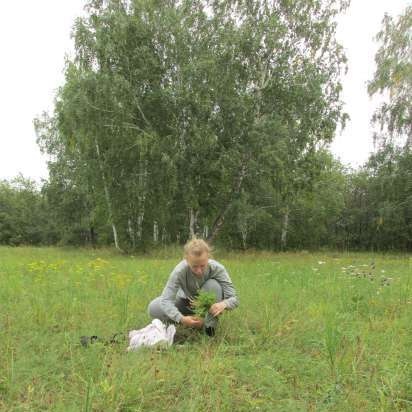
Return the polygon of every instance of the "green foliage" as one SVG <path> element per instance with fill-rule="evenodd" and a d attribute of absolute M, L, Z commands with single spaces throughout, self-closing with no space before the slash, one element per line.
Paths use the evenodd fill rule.
<path fill-rule="evenodd" d="M 35 120 L 40 147 L 53 157 L 50 167 L 50 191 L 68 214 L 73 211 L 70 198 L 77 197 L 79 203 L 72 219 L 77 219 L 77 226 L 98 230 L 112 229 L 115 246 L 124 249 L 135 249 L 161 237 L 167 242 L 186 239 L 190 232 L 207 231 L 210 238 L 216 238 L 240 196 L 253 182 L 269 186 L 272 192 L 279 192 L 284 204 L 296 198 L 295 186 L 303 187 L 309 179 L 304 171 L 311 162 L 311 156 L 319 143 L 331 141 L 337 125 L 345 121 L 340 95 L 339 74 L 345 65 L 345 57 L 335 38 L 335 16 L 348 6 L 346 1 L 301 0 L 293 6 L 287 2 L 230 2 L 202 1 L 164 2 L 161 7 L 154 1 L 123 2 L 115 0 L 104 2 L 89 1 L 86 16 L 77 20 L 74 27 L 75 57 L 67 62 L 64 84 L 57 94 L 54 114 Z M 74 192 L 66 194 L 59 189 L 62 183 Z M 156 228 L 160 235 L 152 236 Z"/>
<path fill-rule="evenodd" d="M 412 250 L 412 211 L 411 206 L 412 180 L 411 176 L 412 164 L 411 151 L 391 145 L 387 145 L 371 156 L 365 167 L 357 171 L 346 170 L 328 152 L 320 151 L 314 156 L 316 167 L 299 172 L 308 186 L 302 185 L 295 194 L 288 199 L 289 220 L 287 230 L 287 248 L 292 249 L 307 249 L 332 248 L 362 250 Z M 66 179 L 56 170 L 52 177 L 39 191 L 33 183 L 22 178 L 0 184 L 0 243 L 12 245 L 29 244 L 107 245 L 112 242 L 111 229 L 106 220 L 107 216 L 104 206 L 98 199 L 91 183 Z M 247 181 L 226 217 L 226 223 L 216 244 L 227 249 L 281 249 L 281 235 L 285 228 L 282 224 L 285 208 L 284 198 L 268 183 Z M 147 251 L 160 249 L 174 241 L 160 227 L 158 245 L 148 242 L 143 245 Z"/>
<path fill-rule="evenodd" d="M 75 56 L 67 61 L 63 86 L 57 91 L 54 113 L 41 115 L 35 122 L 40 148 L 50 156 L 49 179 L 39 192 L 32 183 L 1 182 L 0 187 L 0 244 L 50 244 L 106 246 L 112 244 L 123 251 L 150 250 L 184 242 L 192 233 L 207 237 L 225 248 L 290 250 L 327 248 L 385 250 L 391 249 L 412 250 L 412 188 L 410 144 L 401 150 L 390 144 L 383 145 L 359 171 L 346 170 L 324 147 L 334 136 L 336 126 L 345 123 L 346 116 L 342 109 L 340 75 L 347 60 L 335 38 L 336 16 L 349 5 L 343 0 L 254 1 L 164 1 L 161 6 L 154 0 L 132 1 L 88 1 L 85 15 L 76 21 L 73 28 Z M 410 138 L 410 39 L 411 7 L 396 19 L 386 16 L 378 38 L 380 48 L 376 56 L 377 70 L 368 88 L 371 94 L 389 91 L 389 100 L 374 117 L 384 125 L 383 138 L 399 133 Z"/>
<path fill-rule="evenodd" d="M 205 318 L 208 313 L 210 308 L 216 301 L 216 297 L 214 293 L 212 292 L 208 292 L 200 290 L 199 293 L 194 299 L 191 305 L 196 316 L 200 317 L 201 318 Z"/>
<path fill-rule="evenodd" d="M 0 244 L 18 245 L 25 244 L 48 244 L 57 242 L 57 237 L 55 232 L 54 221 L 49 219 L 47 199 L 42 196 L 34 181 L 27 179 L 21 175 L 10 181 L 0 181 Z"/>
<path fill-rule="evenodd" d="M 368 89 L 370 95 L 386 92 L 388 96 L 375 114 L 373 120 L 381 125 L 384 132 L 382 137 L 385 141 L 387 131 L 391 137 L 399 135 L 407 138 L 408 145 L 412 146 L 412 118 L 410 108 L 412 104 L 412 38 L 411 34 L 412 28 L 412 6 L 408 5 L 403 13 L 396 18 L 386 15 L 382 22 L 382 28 L 375 39 L 380 43 L 380 47 L 375 56 L 376 68 L 373 79 L 369 82 Z"/>
<path fill-rule="evenodd" d="M 411 150 L 407 148 L 404 149 L 388 144 L 371 156 L 369 161 L 362 170 L 349 176 L 345 198 L 345 208 L 342 214 L 341 227 L 347 234 L 346 240 L 348 247 L 361 249 L 366 248 L 378 250 L 397 249 L 410 250 L 412 234 L 411 220 L 412 212 L 412 178 L 411 174 L 412 158 Z"/>

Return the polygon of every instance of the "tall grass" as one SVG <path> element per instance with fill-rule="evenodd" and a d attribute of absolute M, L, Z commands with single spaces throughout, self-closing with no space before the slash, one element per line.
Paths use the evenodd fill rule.
<path fill-rule="evenodd" d="M 160 293 L 170 272 L 180 257 L 180 251 L 165 249 L 149 256 L 120 256 L 110 250 L 103 251 L 47 248 L 0 248 L 0 410 L 11 411 L 295 411 L 412 411 L 412 300 L 410 284 L 412 258 L 405 255 L 382 256 L 363 254 L 256 253 L 226 254 L 216 252 L 216 256 L 228 269 L 240 297 L 241 307 L 222 316 L 216 337 L 212 339 L 195 332 L 181 345 L 174 345 L 168 350 L 143 350 L 131 353 L 125 351 L 128 342 L 110 345 L 98 342 L 85 348 L 78 343 L 81 335 L 96 335 L 108 338 L 115 333 L 143 327 L 150 321 L 146 312 L 148 302 Z"/>

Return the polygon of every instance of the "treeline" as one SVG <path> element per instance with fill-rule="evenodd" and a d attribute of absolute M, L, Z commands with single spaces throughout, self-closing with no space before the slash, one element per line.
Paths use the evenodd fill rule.
<path fill-rule="evenodd" d="M 347 172 L 326 150 L 338 127 L 344 126 L 347 116 L 342 109 L 340 77 L 346 66 L 346 58 L 335 38 L 336 16 L 349 5 L 346 0 L 262 0 L 258 1 L 170 0 L 94 0 L 87 3 L 85 17 L 77 19 L 73 29 L 75 56 L 66 63 L 65 82 L 56 95 L 54 112 L 35 119 L 39 146 L 49 157 L 49 180 L 35 196 L 40 213 L 47 213 L 47 225 L 42 225 L 41 215 L 36 225 L 46 231 L 36 242 L 97 245 L 114 243 L 116 248 L 127 251 L 155 244 L 182 242 L 195 234 L 234 248 L 254 247 L 272 249 L 334 247 L 345 248 L 410 248 L 410 218 L 408 196 L 409 141 L 401 150 L 392 144 L 394 134 L 408 135 L 411 131 L 408 60 L 408 49 L 398 53 L 399 48 L 410 47 L 410 41 L 402 36 L 410 22 L 410 8 L 404 20 L 384 20 L 381 51 L 377 55 L 378 70 L 369 86 L 371 95 L 390 89 L 390 101 L 376 113 L 375 120 L 383 126 L 384 143 L 361 172 Z M 18 200 L 27 191 L 5 182 L 1 191 Z M 4 243 L 32 242 L 21 233 L 16 237 L 9 231 Z M 384 187 L 393 188 L 395 184 L 404 185 L 389 196 Z"/>
<path fill-rule="evenodd" d="M 254 248 L 278 250 L 287 249 L 317 249 L 322 248 L 352 250 L 389 250 L 412 251 L 412 152 L 388 146 L 371 157 L 367 164 L 358 171 L 348 171 L 326 151 L 318 151 L 318 161 L 322 166 L 309 186 L 299 191 L 286 208 L 281 198 L 273 199 L 271 194 L 253 186 L 245 188 L 232 206 L 216 242 L 225 247 L 239 249 Z M 39 189 L 32 181 L 21 177 L 8 182 L 0 182 L 0 243 L 11 245 L 86 245 L 93 246 L 113 244 L 112 226 L 107 222 L 107 211 L 102 211 L 90 217 L 90 204 L 84 203 L 84 198 L 75 187 L 56 187 L 47 182 Z M 175 224 L 179 235 L 173 238 L 168 234 L 169 227 L 160 227 L 158 221 L 148 219 L 144 222 L 140 242 L 133 247 L 143 249 L 172 242 L 184 242 L 190 235 L 190 217 L 188 212 L 181 220 L 181 225 Z M 132 241 L 121 244 L 125 250 L 132 250 Z M 206 235 L 204 226 L 196 229 L 200 235 Z M 179 216 L 183 211 L 171 210 L 172 215 Z"/>

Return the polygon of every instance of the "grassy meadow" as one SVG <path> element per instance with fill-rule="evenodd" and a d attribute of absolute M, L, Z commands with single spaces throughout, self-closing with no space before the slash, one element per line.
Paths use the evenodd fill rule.
<path fill-rule="evenodd" d="M 108 345 L 98 342 L 86 348 L 78 344 L 81 335 L 96 335 L 108 338 L 115 333 L 143 327 L 150 322 L 146 308 L 151 299 L 159 295 L 169 274 L 179 259 L 179 251 L 168 250 L 149 256 L 121 256 L 112 251 L 47 248 L 2 248 L 0 252 L 0 411 L 182 411 L 187 412 L 222 411 L 412 411 L 412 257 L 405 255 L 349 254 L 331 253 L 271 253 L 216 254 L 216 258 L 227 267 L 240 297 L 240 308 L 223 314 L 216 337 L 210 338 L 198 332 L 189 333 L 187 340 L 168 349 L 146 349 L 126 353 L 127 341 Z"/>

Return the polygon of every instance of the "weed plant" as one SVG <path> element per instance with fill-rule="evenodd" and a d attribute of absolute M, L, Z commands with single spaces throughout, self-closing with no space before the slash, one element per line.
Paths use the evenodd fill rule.
<path fill-rule="evenodd" d="M 0 248 L 0 411 L 22 411 L 198 411 L 274 412 L 323 411 L 412 411 L 412 337 L 411 256 L 334 253 L 251 253 L 216 255 L 229 271 L 240 298 L 240 307 L 221 316 L 215 338 L 210 338 L 194 330 L 192 338 L 182 345 L 174 345 L 167 350 L 145 349 L 135 352 L 126 352 L 127 342 L 110 345 L 104 344 L 110 336 L 146 326 L 150 321 L 146 309 L 149 301 L 160 294 L 169 274 L 178 261 L 180 252 L 162 251 L 162 256 L 121 256 L 110 250 L 68 250 L 53 248 Z M 79 343 L 82 335 L 96 335 L 104 339 L 85 348 Z"/>
<path fill-rule="evenodd" d="M 212 292 L 203 291 L 201 290 L 192 302 L 191 305 L 193 309 L 194 314 L 198 317 L 201 318 L 205 318 L 210 308 L 216 301 L 216 297 L 214 293 Z"/>

